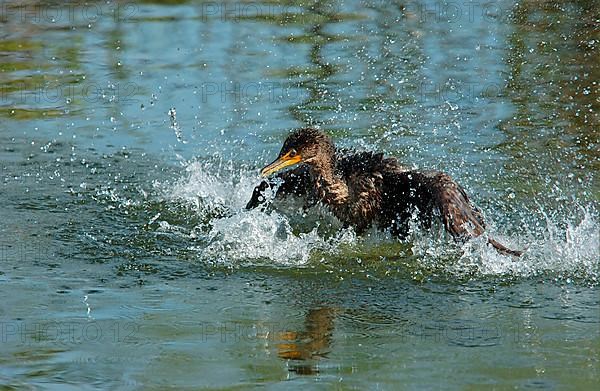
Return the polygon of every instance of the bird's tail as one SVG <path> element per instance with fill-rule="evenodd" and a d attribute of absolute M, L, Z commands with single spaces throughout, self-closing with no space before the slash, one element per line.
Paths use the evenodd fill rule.
<path fill-rule="evenodd" d="M 488 237 L 488 243 L 492 245 L 498 252 L 504 255 L 510 255 L 518 257 L 522 255 L 524 251 L 517 250 L 513 250 L 508 248 L 494 239 L 490 237 Z"/>

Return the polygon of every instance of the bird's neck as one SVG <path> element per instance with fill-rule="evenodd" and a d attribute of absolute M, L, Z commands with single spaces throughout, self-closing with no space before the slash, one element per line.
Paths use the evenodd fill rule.
<path fill-rule="evenodd" d="M 311 164 L 311 170 L 315 180 L 318 197 L 326 204 L 334 206 L 339 206 L 347 203 L 349 194 L 348 187 L 345 181 L 336 173 L 335 166 L 335 156 L 332 154 L 320 160 Z"/>

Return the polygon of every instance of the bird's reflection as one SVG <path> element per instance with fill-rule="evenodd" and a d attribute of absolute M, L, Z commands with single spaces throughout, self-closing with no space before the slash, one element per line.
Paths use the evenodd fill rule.
<path fill-rule="evenodd" d="M 309 310 L 305 319 L 305 329 L 298 331 L 285 331 L 280 334 L 280 338 L 281 342 L 277 345 L 278 355 L 281 359 L 289 360 L 289 370 L 298 374 L 309 375 L 318 373 L 317 361 L 323 358 L 330 352 L 336 312 L 333 308 L 325 307 L 318 308 Z"/>

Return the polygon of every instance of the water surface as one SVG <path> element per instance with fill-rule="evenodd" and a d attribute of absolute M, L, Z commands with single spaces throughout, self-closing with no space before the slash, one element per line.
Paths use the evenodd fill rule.
<path fill-rule="evenodd" d="M 480 4 L 364 0 L 348 2 L 71 2 L 2 2 L 0 17 L 0 289 L 0 385 L 8 389 L 123 389 L 287 387 L 413 389 L 517 388 L 589 389 L 600 380 L 598 203 L 600 199 L 598 21 L 593 2 L 503 1 Z M 484 212 L 492 234 L 512 247 L 528 249 L 519 261 L 499 255 L 479 240 L 458 247 L 436 226 L 432 232 L 415 231 L 403 242 L 374 231 L 360 238 L 318 207 L 303 215 L 297 203 L 289 202 L 264 212 L 243 210 L 262 166 L 273 159 L 290 128 L 318 125 L 344 147 L 384 151 L 414 168 L 446 170 L 461 183 Z"/>

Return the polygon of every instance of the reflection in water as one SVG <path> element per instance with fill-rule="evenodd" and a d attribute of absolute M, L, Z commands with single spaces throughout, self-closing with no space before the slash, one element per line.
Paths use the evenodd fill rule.
<path fill-rule="evenodd" d="M 514 5 L 510 21 L 513 30 L 508 39 L 507 55 L 505 59 L 508 71 L 506 94 L 512 101 L 515 110 L 513 116 L 500 124 L 500 129 L 508 135 L 509 139 L 498 147 L 513 157 L 506 164 L 506 174 L 515 182 L 526 177 L 530 186 L 516 190 L 531 194 L 560 191 L 553 196 L 563 197 L 562 191 L 565 186 L 580 189 L 580 195 L 586 198 L 600 200 L 600 183 L 589 174 L 600 170 L 600 157 L 597 146 L 600 141 L 599 81 L 600 76 L 597 64 L 598 40 L 594 31 L 596 8 L 593 1 L 582 1 L 567 3 L 528 1 L 523 1 Z M 524 164 L 524 160 L 536 159 L 537 164 Z"/>
<path fill-rule="evenodd" d="M 298 331 L 289 331 L 281 333 L 280 338 L 283 342 L 277 345 L 279 357 L 286 360 L 292 360 L 289 364 L 289 370 L 303 375 L 308 375 L 318 373 L 318 367 L 316 362 L 322 358 L 326 358 L 331 348 L 336 310 L 329 307 L 309 309 L 305 319 L 305 329 Z"/>
<path fill-rule="evenodd" d="M 288 77 L 299 77 L 303 79 L 298 83 L 300 87 L 305 88 L 309 93 L 307 97 L 301 104 L 289 106 L 289 112 L 296 120 L 306 125 L 317 125 L 323 123 L 322 119 L 315 118 L 314 111 L 335 111 L 335 107 L 327 106 L 327 86 L 325 82 L 336 72 L 335 66 L 324 59 L 322 51 L 326 43 L 335 39 L 335 35 L 325 32 L 325 27 L 340 20 L 332 1 L 317 1 L 309 5 L 300 3 L 306 20 L 314 20 L 314 23 L 306 25 L 302 37 L 292 36 L 288 37 L 288 42 L 293 44 L 298 43 L 302 44 L 307 42 L 311 43 L 307 62 L 312 65 L 304 68 L 298 67 L 287 70 Z"/>

